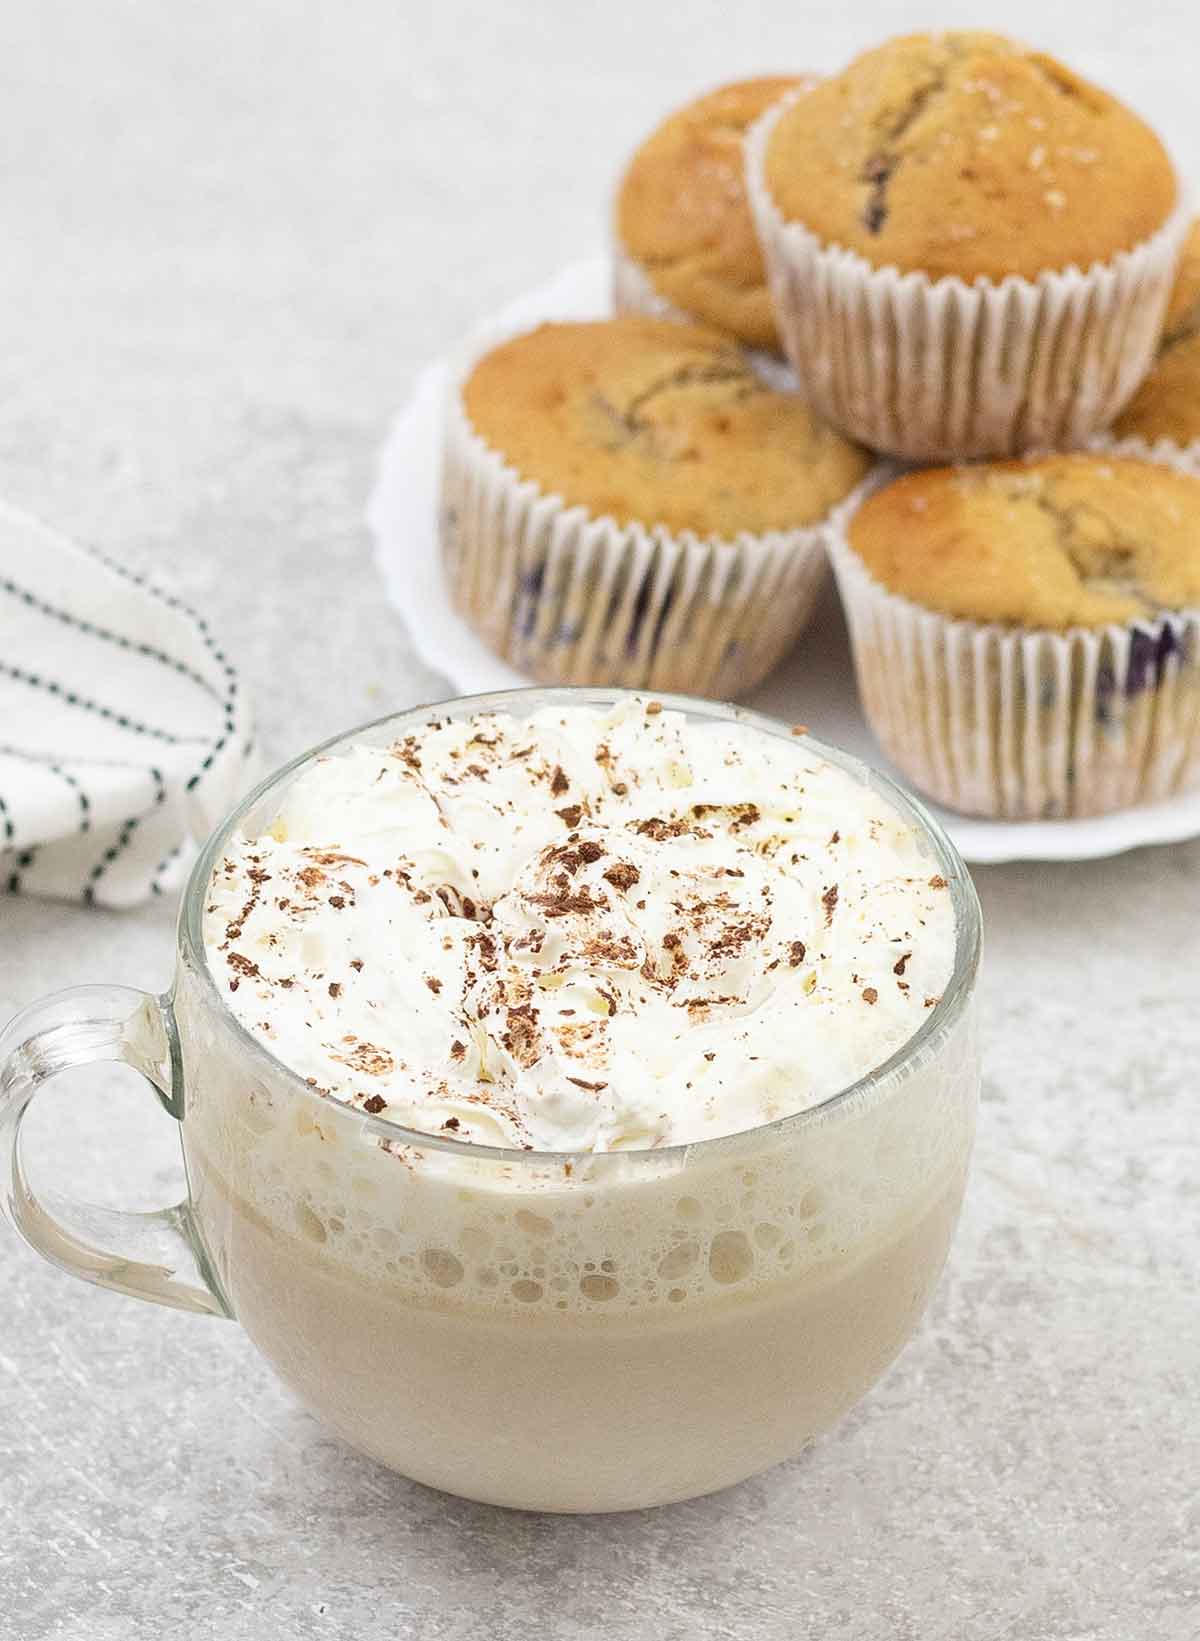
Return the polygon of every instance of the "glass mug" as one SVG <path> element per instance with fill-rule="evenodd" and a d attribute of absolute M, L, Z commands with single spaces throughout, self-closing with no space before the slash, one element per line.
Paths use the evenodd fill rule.
<path fill-rule="evenodd" d="M 567 1511 L 618 1510 L 674 1501 L 715 1490 L 795 1454 L 863 1395 L 910 1337 L 938 1278 L 959 1210 L 973 1134 L 979 1077 L 974 998 L 981 939 L 979 906 L 966 868 L 939 825 L 906 793 L 846 755 L 811 742 L 812 748 L 875 789 L 919 832 L 932 872 L 947 878 L 958 930 L 954 977 L 913 1038 L 882 1067 L 813 1108 L 736 1135 L 655 1150 L 567 1154 L 514 1151 L 416 1132 L 318 1095 L 238 1023 L 206 961 L 201 929 L 206 887 L 231 833 L 270 824 L 288 784 L 315 758 L 356 740 L 384 746 L 430 717 L 427 707 L 354 731 L 297 760 L 259 786 L 218 829 L 197 860 L 181 907 L 175 987 L 163 998 L 116 986 L 81 987 L 47 999 L 21 1014 L 0 1038 L 0 1133 L 11 1161 L 3 1201 L 19 1231 L 46 1258 L 90 1281 L 163 1304 L 236 1319 L 299 1399 L 355 1446 L 414 1479 L 467 1497 L 513 1507 Z M 63 1068 L 116 1059 L 138 1068 L 179 1125 L 188 1185 L 183 1203 L 150 1216 L 89 1208 L 32 1189 L 19 1146 L 20 1117 L 39 1087 Z M 438 717 L 496 710 L 522 716 L 549 704 L 613 707 L 622 691 L 538 689 L 438 704 Z M 694 722 L 740 722 L 761 735 L 788 736 L 786 727 L 743 709 L 664 697 Z"/>

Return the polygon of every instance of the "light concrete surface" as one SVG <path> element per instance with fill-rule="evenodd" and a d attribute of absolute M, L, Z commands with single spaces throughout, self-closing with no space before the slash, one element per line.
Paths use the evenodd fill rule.
<path fill-rule="evenodd" d="M 566 1519 L 505 1514 L 426 1491 L 353 1454 L 297 1409 L 234 1326 L 160 1311 L 73 1282 L 0 1233 L 0 1637 L 2 1641 L 421 1637 L 425 1641 L 836 1637 L 844 1641 L 1194 1641 L 1200 1632 L 1200 1124 L 1197 1119 L 1200 843 L 1083 866 L 979 871 L 990 936 L 984 1014 L 987 1074 L 974 1179 L 963 1225 L 929 1323 L 868 1401 L 800 1460 L 714 1498 L 642 1516 Z M 273 762 L 350 722 L 439 695 L 439 680 L 415 663 L 401 620 L 383 605 L 360 516 L 383 426 L 420 364 L 478 316 L 601 240 L 606 193 L 622 154 L 660 111 L 704 85 L 741 71 L 834 65 L 873 36 L 929 19 L 895 0 L 837 8 L 770 3 L 567 5 L 243 0 L 238 6 L 6 0 L 0 7 L 0 487 L 7 496 L 173 584 L 207 613 L 243 666 Z M 1192 6 L 1013 4 L 943 8 L 942 21 L 1000 21 L 1127 90 L 1191 164 L 1200 134 L 1194 86 L 1200 17 Z M 96 1199 L 161 1204 L 180 1189 L 171 1124 L 129 1075 L 64 1079 L 30 1117 L 33 1149 Z M 169 907 L 124 916 L 0 900 L 0 1015 L 57 986 L 103 978 L 160 988 L 171 968 Z"/>

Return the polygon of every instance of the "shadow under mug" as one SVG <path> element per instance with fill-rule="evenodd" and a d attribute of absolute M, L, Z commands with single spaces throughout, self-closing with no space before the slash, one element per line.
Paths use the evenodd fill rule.
<path fill-rule="evenodd" d="M 206 960 L 201 928 L 206 889 L 231 833 L 268 826 L 288 785 L 314 758 L 355 742 L 386 746 L 432 716 L 425 707 L 363 727 L 301 757 L 265 781 L 219 827 L 198 858 L 181 906 L 175 986 L 162 998 L 120 986 L 84 986 L 35 1003 L 0 1035 L 0 1151 L 10 1160 L 0 1200 L 26 1241 L 56 1265 L 108 1288 L 183 1309 L 236 1319 L 299 1398 L 357 1447 L 416 1480 L 474 1499 L 522 1508 L 579 1511 L 629 1509 L 709 1493 L 794 1454 L 862 1396 L 913 1332 L 942 1267 L 964 1189 L 980 1081 L 973 1000 L 981 945 L 980 910 L 968 872 L 944 832 L 914 799 L 852 758 L 811 740 L 804 744 L 879 793 L 918 833 L 932 869 L 948 881 L 958 933 L 954 976 L 914 1037 L 883 1066 L 815 1107 L 741 1134 L 655 1150 L 566 1154 L 515 1151 L 415 1132 L 319 1095 L 239 1024 Z M 186 1200 L 156 1214 L 95 1209 L 33 1186 L 21 1153 L 20 1119 L 39 1087 L 63 1069 L 111 1059 L 137 1068 L 179 1126 L 187 1178 Z M 612 707 L 625 697 L 616 690 L 540 688 L 438 704 L 438 718 L 495 710 L 525 716 L 546 705 Z M 744 709 L 664 696 L 693 722 L 739 723 L 764 736 L 789 736 L 786 727 Z"/>

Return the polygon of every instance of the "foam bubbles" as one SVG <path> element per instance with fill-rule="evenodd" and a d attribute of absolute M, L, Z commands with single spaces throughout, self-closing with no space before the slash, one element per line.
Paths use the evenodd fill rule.
<path fill-rule="evenodd" d="M 668 1281 L 684 1276 L 698 1264 L 700 1256 L 699 1244 L 693 1239 L 678 1244 L 662 1257 L 657 1266 L 658 1275 Z"/>
<path fill-rule="evenodd" d="M 438 1288 L 447 1289 L 455 1287 L 463 1280 L 464 1268 L 460 1260 L 447 1249 L 434 1247 L 425 1249 L 421 1257 L 421 1266 L 429 1278 Z"/>
<path fill-rule="evenodd" d="M 615 1298 L 620 1290 L 620 1285 L 613 1276 L 596 1273 L 582 1275 L 579 1285 L 580 1291 L 586 1298 L 596 1302 L 606 1302 Z"/>
<path fill-rule="evenodd" d="M 724 1287 L 740 1282 L 751 1273 L 754 1267 L 754 1251 L 746 1235 L 741 1230 L 728 1230 L 719 1233 L 713 1237 L 709 1248 L 708 1269 L 713 1280 Z"/>

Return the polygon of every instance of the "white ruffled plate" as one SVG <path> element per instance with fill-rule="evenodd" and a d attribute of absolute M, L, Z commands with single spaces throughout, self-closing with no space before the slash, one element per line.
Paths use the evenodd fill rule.
<path fill-rule="evenodd" d="M 529 681 L 492 654 L 453 610 L 442 576 L 437 541 L 437 506 L 443 402 L 450 363 L 441 359 L 422 372 L 411 399 L 397 417 L 385 447 L 368 515 L 388 596 L 403 615 L 420 657 L 463 694 L 519 687 Z M 1200 835 L 1199 791 L 1156 805 L 1092 819 L 1036 822 L 989 821 L 955 815 L 932 806 L 968 862 L 991 863 L 1015 860 L 1078 860 L 1102 857 L 1143 845 L 1174 842 Z M 831 586 L 793 654 L 748 702 L 789 722 L 804 722 L 818 735 L 892 774 L 897 774 L 877 746 L 860 710 L 844 623 Z M 592 318 L 611 313 L 609 264 L 601 257 L 571 265 L 552 281 L 526 295 L 486 322 Z"/>

